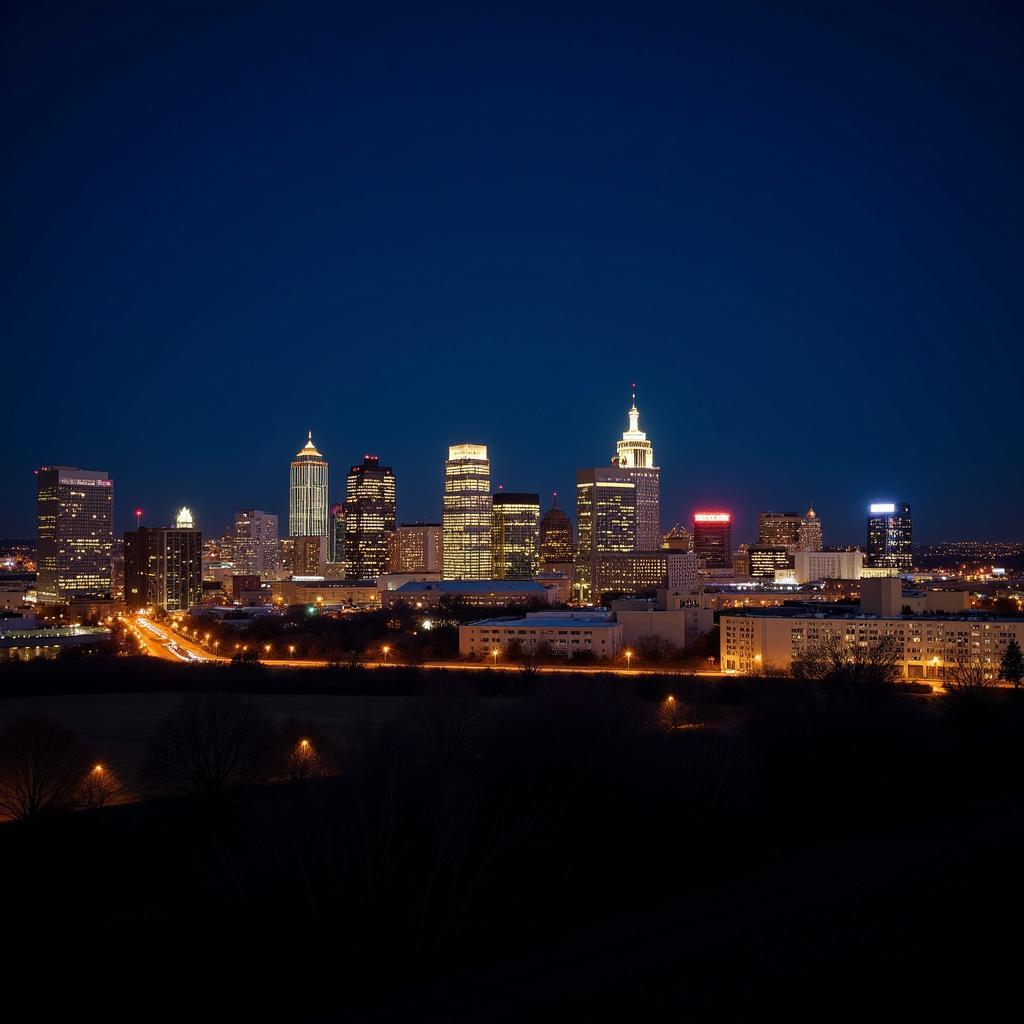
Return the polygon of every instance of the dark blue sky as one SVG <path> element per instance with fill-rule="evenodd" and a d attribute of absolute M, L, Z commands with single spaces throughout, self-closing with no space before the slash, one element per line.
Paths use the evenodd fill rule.
<path fill-rule="evenodd" d="M 642 416 L 662 468 L 662 517 L 666 528 L 700 506 L 734 509 L 737 541 L 753 535 L 757 510 L 820 510 L 828 542 L 862 542 L 865 503 L 886 497 L 912 503 L 917 539 L 1024 537 L 1022 429 L 1022 26 L 1017 5 L 855 4 L 461 6 L 153 4 L 52 5 L 6 4 L 2 30 L 5 158 L 2 164 L 5 441 L 0 447 L 0 536 L 34 532 L 34 467 L 58 461 L 112 472 L 119 529 L 140 504 L 153 524 L 186 502 L 213 533 L 242 505 L 286 513 L 288 463 L 309 430 L 332 463 L 332 497 L 342 495 L 346 466 L 372 451 L 397 470 L 400 519 L 438 518 L 446 444 L 470 440 L 490 445 L 495 485 L 562 494 L 571 512 L 575 469 L 609 459 L 636 379 Z"/>

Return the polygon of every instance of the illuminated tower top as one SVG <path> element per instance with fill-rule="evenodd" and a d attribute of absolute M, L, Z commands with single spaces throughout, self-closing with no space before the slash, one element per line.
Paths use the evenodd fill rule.
<path fill-rule="evenodd" d="M 639 412 L 636 404 L 635 383 L 632 392 L 632 406 L 628 412 L 629 428 L 623 432 L 621 440 L 617 442 L 617 461 L 619 466 L 625 468 L 651 468 L 655 466 L 653 447 L 645 432 L 639 429 Z"/>
<path fill-rule="evenodd" d="M 314 444 L 312 440 L 311 429 L 308 433 L 308 438 L 307 442 L 303 447 L 296 455 L 296 460 L 304 460 L 313 458 L 318 459 L 322 459 L 323 457 Z"/>

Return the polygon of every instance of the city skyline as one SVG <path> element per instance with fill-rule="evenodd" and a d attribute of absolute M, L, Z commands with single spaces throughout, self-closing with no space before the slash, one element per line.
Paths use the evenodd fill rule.
<path fill-rule="evenodd" d="M 0 536 L 32 535 L 32 469 L 57 462 L 104 467 L 118 480 L 117 532 L 130 528 L 137 505 L 154 526 L 188 501 L 205 527 L 229 523 L 235 507 L 268 509 L 287 522 L 279 471 L 309 429 L 337 468 L 374 452 L 402 478 L 402 517 L 437 519 L 437 463 L 452 440 L 475 437 L 492 450 L 495 485 L 569 496 L 577 468 L 607 462 L 632 380 L 662 471 L 662 523 L 667 526 L 703 507 L 729 507 L 744 538 L 763 509 L 818 509 L 834 540 L 859 543 L 865 503 L 908 500 L 920 541 L 1019 537 L 1024 494 L 1014 399 L 1024 313 L 1016 223 L 1019 153 L 1014 38 L 991 12 L 914 13 L 867 4 L 845 12 L 842 32 L 823 13 L 795 19 L 753 6 L 740 18 L 718 10 L 665 9 L 656 19 L 572 19 L 553 11 L 511 33 L 481 9 L 463 8 L 438 40 L 428 10 L 386 20 L 372 10 L 303 12 L 282 26 L 244 9 L 223 9 L 170 34 L 159 10 L 64 12 L 58 36 L 44 9 L 23 8 L 6 66 L 15 159 L 0 168 L 8 212 L 5 347 L 17 443 L 0 451 L 5 491 Z M 155 416 L 152 386 L 169 355 L 197 358 L 204 383 L 176 392 L 173 415 Z M 81 415 L 41 414 L 41 351 L 75 395 L 108 396 Z M 756 382 L 767 358 L 777 356 L 769 390 Z M 499 375 L 484 370 L 514 353 Z M 376 370 L 387 389 L 367 387 Z"/>

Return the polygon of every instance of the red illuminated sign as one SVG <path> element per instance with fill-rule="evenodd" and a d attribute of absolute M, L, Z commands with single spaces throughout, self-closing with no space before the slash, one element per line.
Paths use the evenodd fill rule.
<path fill-rule="evenodd" d="M 705 513 L 699 512 L 694 514 L 694 523 L 727 523 L 731 521 L 731 514 L 726 512 L 707 512 Z"/>

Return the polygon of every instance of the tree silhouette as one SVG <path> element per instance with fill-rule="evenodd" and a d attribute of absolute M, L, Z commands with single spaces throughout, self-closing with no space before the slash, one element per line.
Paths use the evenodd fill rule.
<path fill-rule="evenodd" d="M 140 773 L 144 788 L 155 794 L 188 795 L 214 800 L 230 789 L 266 780 L 273 772 L 274 732 L 262 711 L 251 701 L 231 695 L 214 693 L 194 693 L 186 696 L 180 705 L 163 719 L 148 745 L 148 752 Z"/>
<path fill-rule="evenodd" d="M 1024 678 L 1024 655 L 1019 644 L 1016 639 L 1011 639 L 1007 645 L 1000 666 L 1000 677 L 1013 685 L 1015 689 L 1019 689 Z"/>
<path fill-rule="evenodd" d="M 107 765 L 98 762 L 88 769 L 77 790 L 75 802 L 77 807 L 84 810 L 100 808 L 114 801 L 123 792 L 123 785 L 118 775 Z"/>
<path fill-rule="evenodd" d="M 88 753 L 73 733 L 41 714 L 32 713 L 13 720 L 0 733 L 0 816 L 20 820 L 33 820 L 45 814 L 68 809 L 75 805 L 80 786 L 91 765 Z"/>
<path fill-rule="evenodd" d="M 327 733 L 312 721 L 289 718 L 278 727 L 273 778 L 279 781 L 294 781 L 337 774 L 340 766 L 340 757 L 337 745 Z"/>

